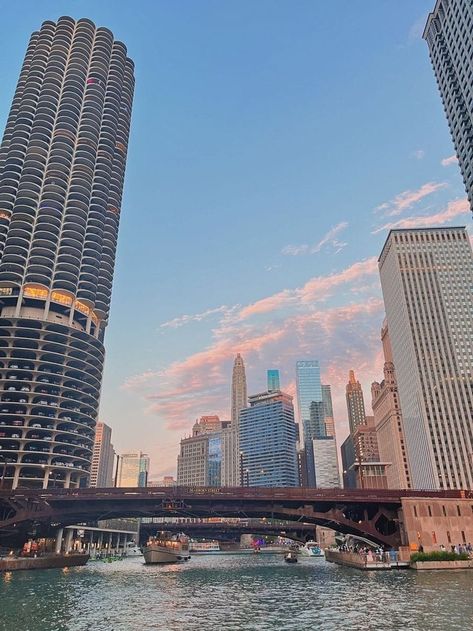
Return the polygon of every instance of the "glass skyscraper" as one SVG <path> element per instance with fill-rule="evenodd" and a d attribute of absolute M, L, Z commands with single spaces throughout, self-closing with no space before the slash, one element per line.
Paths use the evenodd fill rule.
<path fill-rule="evenodd" d="M 268 369 L 267 372 L 267 385 L 268 391 L 273 391 L 280 390 L 280 377 L 279 370 L 275 369 Z"/>
<path fill-rule="evenodd" d="M 325 436 L 324 407 L 320 374 L 320 368 L 318 360 L 302 360 L 296 362 L 296 378 L 297 394 L 299 414 L 299 423 L 303 431 L 303 438 L 306 454 L 307 480 L 308 487 L 316 487 L 313 445 L 313 439 Z"/>
<path fill-rule="evenodd" d="M 298 487 L 299 480 L 296 450 L 296 433 L 292 397 L 279 391 L 258 394 L 249 397 L 249 407 L 240 411 L 240 445 L 242 461 L 242 469 L 243 485 L 269 487 Z"/>
<path fill-rule="evenodd" d="M 86 486 L 89 479 L 104 360 L 103 336 L 108 322 L 134 86 L 133 62 L 128 58 L 126 48 L 107 28 L 97 28 L 90 20 L 62 17 L 56 22 L 46 21 L 30 38 L 0 149 L 0 388 L 3 392 L 0 407 L 0 448 L 5 467 L 3 486 L 36 488 Z"/>

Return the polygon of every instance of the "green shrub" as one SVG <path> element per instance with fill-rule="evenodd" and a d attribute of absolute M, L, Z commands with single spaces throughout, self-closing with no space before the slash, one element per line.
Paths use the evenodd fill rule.
<path fill-rule="evenodd" d="M 459 553 L 444 551 L 434 551 L 430 552 L 417 552 L 412 554 L 410 558 L 411 562 L 439 561 L 447 561 L 468 560 L 470 556 L 466 553 Z"/>

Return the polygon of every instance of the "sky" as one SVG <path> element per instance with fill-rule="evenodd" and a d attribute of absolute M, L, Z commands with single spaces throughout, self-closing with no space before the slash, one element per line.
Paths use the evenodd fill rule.
<path fill-rule="evenodd" d="M 136 86 L 110 323 L 106 335 L 107 356 L 99 417 L 113 428 L 113 441 L 118 452 L 140 449 L 151 455 L 151 478 L 175 473 L 180 438 L 189 434 L 196 417 L 216 413 L 229 419 L 231 367 L 237 351 L 245 358 L 249 394 L 264 390 L 267 368 L 279 368 L 283 389 L 295 395 L 295 360 L 313 358 L 320 360 L 323 382 L 332 384 L 338 440 L 343 440 L 348 432 L 344 393 L 349 369 L 354 369 L 364 388 L 366 407 L 370 411 L 370 383 L 383 377 L 380 329 L 385 315 L 376 261 L 390 228 L 471 224 L 471 216 L 422 32 L 426 16 L 435 0 L 296 0 L 143 0 L 139 2 L 111 0 L 23 0 L 15 3 L 0 0 L 2 51 L 0 59 L 0 129 L 4 126 L 29 36 L 44 21 L 62 16 L 87 17 L 111 30 L 126 46 L 136 68 Z"/>

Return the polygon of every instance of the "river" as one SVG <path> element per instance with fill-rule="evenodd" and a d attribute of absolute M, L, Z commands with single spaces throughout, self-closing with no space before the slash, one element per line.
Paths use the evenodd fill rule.
<path fill-rule="evenodd" d="M 237 555 L 195 556 L 185 565 L 145 566 L 139 557 L 111 563 L 93 562 L 82 568 L 17 572 L 0 575 L 0 630 L 5 631 L 258 631 L 276 630 L 281 631 L 382 631 L 451 631 L 473 629 L 473 572 L 416 572 L 407 570 L 364 572 L 327 563 L 322 559 L 303 558 L 295 565 L 286 565 L 280 555 Z"/>

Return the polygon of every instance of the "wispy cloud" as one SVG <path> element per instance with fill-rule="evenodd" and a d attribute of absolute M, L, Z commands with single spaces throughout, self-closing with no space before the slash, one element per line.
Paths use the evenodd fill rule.
<path fill-rule="evenodd" d="M 167 328 L 176 329 L 186 325 L 192 322 L 199 322 L 217 314 L 226 314 L 230 312 L 231 308 L 225 305 L 223 305 L 218 307 L 209 309 L 197 314 L 185 315 L 179 316 L 160 325 L 160 328 Z"/>
<path fill-rule="evenodd" d="M 412 44 L 413 43 L 421 39 L 422 37 L 425 26 L 427 20 L 428 12 L 418 18 L 411 26 L 408 33 L 408 42 Z"/>
<path fill-rule="evenodd" d="M 350 284 L 377 273 L 377 260 L 375 256 L 365 260 L 357 262 L 342 271 L 327 275 L 314 277 L 308 281 L 301 287 L 293 289 L 285 289 L 272 295 L 259 300 L 242 308 L 236 314 L 236 318 L 241 321 L 257 315 L 265 314 L 288 308 L 297 308 L 305 304 L 325 301 L 333 294 L 334 290 L 345 284 Z"/>
<path fill-rule="evenodd" d="M 375 212 L 381 212 L 384 217 L 393 216 L 398 215 L 411 208 L 421 200 L 437 191 L 444 189 L 448 186 L 446 182 L 429 182 L 422 185 L 419 189 L 403 191 L 391 200 L 380 205 L 375 208 Z"/>
<path fill-rule="evenodd" d="M 446 167 L 450 166 L 454 164 L 458 164 L 458 159 L 456 155 L 454 154 L 450 156 L 441 160 L 441 165 L 445 167 Z"/>
<path fill-rule="evenodd" d="M 281 251 L 283 255 L 287 255 L 294 256 L 319 253 L 326 246 L 330 247 L 336 255 L 348 244 L 338 240 L 337 235 L 348 227 L 348 222 L 344 221 L 333 226 L 317 243 L 311 245 L 307 244 L 293 245 L 287 245 Z"/>
<path fill-rule="evenodd" d="M 417 216 L 407 217 L 395 222 L 387 223 L 373 230 L 371 234 L 376 234 L 382 231 L 400 228 L 413 228 L 430 227 L 447 223 L 452 220 L 461 215 L 469 213 L 470 209 L 468 200 L 464 199 L 450 201 L 445 209 L 434 214 Z"/>
<path fill-rule="evenodd" d="M 416 159 L 417 160 L 422 160 L 425 156 L 425 150 L 421 149 L 417 149 L 412 153 L 412 157 Z"/>

